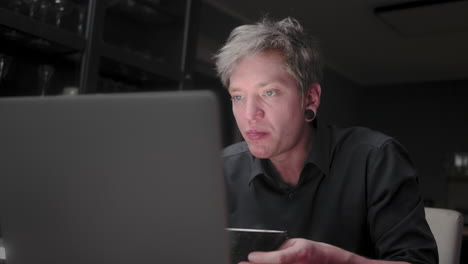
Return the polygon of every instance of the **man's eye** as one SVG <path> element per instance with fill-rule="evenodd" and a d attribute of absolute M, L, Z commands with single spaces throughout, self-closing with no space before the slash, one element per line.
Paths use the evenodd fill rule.
<path fill-rule="evenodd" d="M 238 95 L 234 95 L 236 96 L 232 96 L 231 99 L 234 101 L 238 101 L 242 99 L 242 96 Z"/>
<path fill-rule="evenodd" d="M 277 92 L 273 90 L 268 90 L 270 91 L 266 91 L 265 94 L 267 96 L 273 96 L 277 94 Z"/>

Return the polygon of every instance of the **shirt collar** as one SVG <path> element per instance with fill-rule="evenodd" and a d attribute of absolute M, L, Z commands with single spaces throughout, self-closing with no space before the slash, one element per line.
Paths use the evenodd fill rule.
<path fill-rule="evenodd" d="M 249 155 L 251 156 L 251 165 L 249 181 L 249 186 L 256 176 L 265 174 L 264 170 L 263 169 L 261 159 L 259 159 L 253 156 L 253 155 Z"/>
<path fill-rule="evenodd" d="M 329 175 L 330 159 L 330 151 L 332 143 L 330 134 L 331 130 L 329 126 L 323 126 L 318 125 L 317 128 L 313 129 L 312 149 L 304 163 L 304 167 L 305 166 L 310 163 L 318 167 L 325 175 Z M 262 175 L 267 175 L 262 165 L 262 160 L 251 155 L 251 167 L 249 179 L 249 185 L 257 176 Z"/>

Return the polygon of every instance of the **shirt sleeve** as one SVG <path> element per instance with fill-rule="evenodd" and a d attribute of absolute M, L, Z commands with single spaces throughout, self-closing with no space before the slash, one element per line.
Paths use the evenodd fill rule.
<path fill-rule="evenodd" d="M 375 252 L 379 259 L 399 261 L 406 261 L 413 264 L 422 263 L 438 263 L 437 247 L 433 236 L 425 219 L 424 206 L 419 190 L 418 181 L 414 167 L 406 151 L 399 143 L 392 139 L 387 141 L 379 148 L 373 149 L 369 154 L 367 172 L 367 199 L 369 231 L 375 247 Z"/>

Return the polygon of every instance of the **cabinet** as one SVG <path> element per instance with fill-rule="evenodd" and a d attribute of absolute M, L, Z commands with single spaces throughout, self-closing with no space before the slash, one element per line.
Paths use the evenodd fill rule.
<path fill-rule="evenodd" d="M 231 144 L 234 137 L 235 123 L 230 108 L 230 97 L 217 79 L 211 57 L 224 42 L 232 28 L 242 23 L 202 0 L 1 0 L 0 5 L 0 96 L 51 96 L 66 93 L 103 93 L 198 89 L 210 89 L 218 95 L 220 102 L 220 112 L 223 134 L 223 145 Z"/>
<path fill-rule="evenodd" d="M 196 43 L 197 9 L 200 3 L 196 0 L 8 0 L 0 2 L 0 96 L 51 95 L 66 93 L 95 93 L 128 92 L 183 89 L 190 81 L 191 72 L 196 46 L 189 43 Z"/>

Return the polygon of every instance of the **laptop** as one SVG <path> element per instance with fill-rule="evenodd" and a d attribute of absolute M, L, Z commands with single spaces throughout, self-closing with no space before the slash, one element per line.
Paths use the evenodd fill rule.
<path fill-rule="evenodd" d="M 218 110 L 216 97 L 208 91 L 194 91 L 107 95 L 90 95 L 0 99 L 0 223 L 7 264 L 43 263 L 92 264 L 145 263 L 229 263 L 228 243 L 227 239 L 224 189 L 220 159 L 220 136 Z"/>

